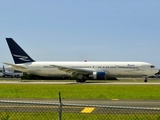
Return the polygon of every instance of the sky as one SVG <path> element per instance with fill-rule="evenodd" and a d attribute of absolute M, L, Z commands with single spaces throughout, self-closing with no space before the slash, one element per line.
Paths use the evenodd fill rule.
<path fill-rule="evenodd" d="M 11 37 L 36 61 L 82 61 L 86 60 L 91 61 L 139 61 L 148 62 L 155 65 L 158 68 L 160 68 L 160 57 L 159 53 L 160 45 L 160 0 L 87 0 L 37 0 L 13 0 L 1 0 L 0 5 L 0 66 L 2 66 L 3 62 L 14 63 L 5 39 Z"/>

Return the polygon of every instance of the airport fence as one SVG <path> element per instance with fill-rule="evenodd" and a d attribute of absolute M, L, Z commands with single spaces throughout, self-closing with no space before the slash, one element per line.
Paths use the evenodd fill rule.
<path fill-rule="evenodd" d="M 134 107 L 114 106 L 96 105 L 76 104 L 70 104 L 59 102 L 61 103 L 47 102 L 40 102 L 18 101 L 0 100 L 0 120 L 160 120 L 160 109 L 158 108 L 152 108 Z"/>

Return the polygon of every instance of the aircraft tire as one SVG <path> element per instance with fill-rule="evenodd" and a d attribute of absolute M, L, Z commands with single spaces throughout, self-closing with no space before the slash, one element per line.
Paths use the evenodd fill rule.
<path fill-rule="evenodd" d="M 84 79 L 83 79 L 79 82 L 84 83 L 87 81 Z"/>
<path fill-rule="evenodd" d="M 75 81 L 78 83 L 83 83 L 87 81 L 84 79 L 79 79 Z"/>
<path fill-rule="evenodd" d="M 76 80 L 77 83 L 81 81 L 80 80 Z"/>
<path fill-rule="evenodd" d="M 144 81 L 144 82 L 148 82 L 146 77 Z"/>

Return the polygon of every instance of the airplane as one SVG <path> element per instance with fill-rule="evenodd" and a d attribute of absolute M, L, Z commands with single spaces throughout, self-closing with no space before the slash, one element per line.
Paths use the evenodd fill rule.
<path fill-rule="evenodd" d="M 2 77 L 6 78 L 4 77 L 11 77 L 11 78 L 15 77 L 19 77 L 21 75 L 18 73 L 13 72 L 15 71 L 9 71 L 5 69 L 4 64 L 3 67 L 2 73 L 3 73 Z"/>
<path fill-rule="evenodd" d="M 81 62 L 77 62 L 69 61 L 71 62 L 65 61 L 66 62 L 60 61 L 36 61 L 31 58 L 12 38 L 6 38 L 7 43 L 9 47 L 11 54 L 14 60 L 15 64 L 9 63 L 4 62 L 4 64 L 9 65 L 12 69 L 28 73 L 28 74 L 32 74 L 41 76 L 50 77 L 75 77 L 77 82 L 85 82 L 90 79 L 97 80 L 104 80 L 108 78 L 106 77 L 118 77 L 122 76 L 127 77 L 139 77 L 137 76 L 145 77 L 144 82 L 147 82 L 148 78 L 148 76 L 150 76 L 158 72 L 159 70 L 153 65 L 149 63 L 145 62 L 87 62 L 89 61 Z"/>

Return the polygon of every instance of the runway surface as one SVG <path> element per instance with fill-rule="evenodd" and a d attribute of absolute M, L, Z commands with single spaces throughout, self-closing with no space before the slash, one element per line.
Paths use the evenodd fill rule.
<path fill-rule="evenodd" d="M 146 82 L 148 83 L 140 82 L 99 82 L 101 83 L 95 82 L 88 82 L 84 83 L 70 82 L 43 82 L 45 81 L 39 82 L 26 82 L 12 81 L 0 81 L 0 84 L 99 84 L 114 85 L 120 85 L 118 84 L 124 85 L 122 84 L 126 85 L 124 84 L 129 85 L 160 85 L 160 83 L 158 82 L 152 83 L 154 82 Z"/>
<path fill-rule="evenodd" d="M 130 85 L 134 84 L 137 85 L 135 84 L 140 85 L 160 85 L 160 78 L 153 78 L 155 79 L 151 78 L 147 80 L 149 81 L 145 83 L 144 80 L 144 78 L 120 78 L 117 80 L 88 80 L 84 83 L 77 83 L 76 80 L 24 80 L 13 78 L 0 78 L 0 84 L 105 84 L 110 85 L 114 84 L 112 85 L 116 84 L 114 85 L 119 84 L 129 84 L 127 85 L 132 84 Z"/>
<path fill-rule="evenodd" d="M 63 100 L 62 98 L 62 103 L 67 104 L 74 104 L 89 105 L 97 105 L 112 106 L 121 106 L 125 107 L 123 106 L 128 107 L 139 107 L 154 108 L 160 108 L 160 100 L 146 100 L 148 101 L 144 100 Z M 38 102 L 51 103 L 49 102 L 54 103 L 58 104 L 59 102 L 58 100 L 40 99 L 0 99 L 0 103 L 2 101 L 12 101 L 19 102 L 17 101 L 28 102 Z"/>

